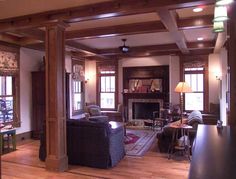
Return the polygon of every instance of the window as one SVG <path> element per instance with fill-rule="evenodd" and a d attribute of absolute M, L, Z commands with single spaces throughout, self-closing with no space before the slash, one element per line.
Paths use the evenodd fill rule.
<path fill-rule="evenodd" d="M 18 48 L 6 47 L 2 47 L 1 45 L 0 54 L 0 122 L 2 126 L 6 125 L 11 124 L 15 127 L 19 127 L 21 126 L 20 117 L 20 99 L 19 78 L 19 50 Z"/>
<path fill-rule="evenodd" d="M 110 110 L 111 109 L 115 109 L 117 105 L 117 69 L 115 65 L 109 65 L 111 66 L 105 65 L 107 66 L 101 65 L 98 68 L 98 88 L 99 86 L 98 91 L 99 96 L 98 98 L 99 104 L 102 109 L 106 109 Z"/>
<path fill-rule="evenodd" d="M 12 122 L 13 120 L 13 104 L 14 100 L 13 95 L 13 77 L 11 76 L 0 76 L 0 122 L 3 123 L 8 122 Z"/>
<path fill-rule="evenodd" d="M 84 103 L 84 65 L 85 67 L 84 61 L 72 58 L 72 76 L 71 85 L 72 93 L 71 95 L 72 115 L 76 115 L 81 113 L 83 109 Z"/>
<path fill-rule="evenodd" d="M 82 109 L 82 82 L 80 81 L 73 80 L 73 111 L 78 111 Z"/>
<path fill-rule="evenodd" d="M 200 68 L 184 68 L 184 76 L 185 82 L 186 82 L 190 85 L 192 89 L 192 93 L 185 93 L 185 110 L 198 110 L 203 111 L 204 109 L 204 68 L 202 67 Z"/>

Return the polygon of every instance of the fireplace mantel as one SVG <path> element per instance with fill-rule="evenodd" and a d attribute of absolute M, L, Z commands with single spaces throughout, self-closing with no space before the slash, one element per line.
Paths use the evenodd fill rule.
<path fill-rule="evenodd" d="M 133 67 L 124 67 L 123 70 L 123 92 L 124 116 L 126 121 L 128 121 L 129 116 L 128 103 L 130 99 L 141 99 L 160 100 L 164 102 L 162 103 L 168 103 L 169 101 L 169 66 L 165 65 L 161 66 L 153 66 Z M 137 90 L 130 89 L 129 82 L 129 81 L 135 79 L 145 80 L 152 79 L 161 79 L 162 87 L 160 91 L 153 91 L 149 89 L 145 90 L 141 90 L 135 91 Z"/>

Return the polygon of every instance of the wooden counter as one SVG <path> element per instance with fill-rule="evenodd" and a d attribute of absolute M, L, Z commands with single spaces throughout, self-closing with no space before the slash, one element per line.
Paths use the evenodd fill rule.
<path fill-rule="evenodd" d="M 212 125 L 199 125 L 198 127 L 196 139 L 195 144 L 193 150 L 193 154 L 189 174 L 189 179 L 221 179 L 236 178 L 236 128 L 224 127 L 221 129 L 217 129 L 217 127 Z"/>

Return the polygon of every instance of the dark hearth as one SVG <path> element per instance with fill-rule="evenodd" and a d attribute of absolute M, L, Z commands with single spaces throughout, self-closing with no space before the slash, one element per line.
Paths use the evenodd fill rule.
<path fill-rule="evenodd" d="M 159 114 L 160 107 L 158 102 L 147 102 L 149 103 L 143 102 L 133 102 L 132 105 L 132 112 L 133 110 L 132 117 L 134 119 L 152 119 L 153 117 L 153 113 L 154 111 L 158 111 Z M 158 117 L 160 116 L 155 116 Z"/>

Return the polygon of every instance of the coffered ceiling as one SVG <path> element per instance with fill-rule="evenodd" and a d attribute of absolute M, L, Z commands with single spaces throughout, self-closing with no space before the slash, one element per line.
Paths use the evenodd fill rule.
<path fill-rule="evenodd" d="M 7 0 L 0 2 L 0 6 L 1 12 L 0 19 L 0 40 L 2 41 L 36 49 L 43 49 L 45 35 L 44 28 L 40 28 L 43 24 L 60 19 L 69 25 L 66 31 L 66 50 L 86 57 L 96 56 L 104 58 L 131 56 L 144 56 L 170 54 L 194 54 L 209 53 L 213 52 L 217 35 L 212 32 L 212 22 L 214 10 L 214 0 L 201 1 L 181 0 L 174 2 L 170 0 L 161 1 L 149 0 L 138 1 L 132 0 L 123 1 L 119 0 L 109 1 L 84 0 L 80 1 L 70 0 L 53 0 L 47 1 L 41 0 L 37 1 L 31 0 L 21 0 L 22 6 L 17 6 L 18 0 Z M 123 45 L 122 38 L 127 39 L 126 45 L 130 46 L 130 52 L 124 54 L 120 52 L 118 47 Z M 192 10 L 196 7 L 202 7 L 203 11 L 197 13 Z M 204 38 L 200 41 L 196 40 L 200 37 Z M 19 15 L 25 16 L 18 18 Z"/>

